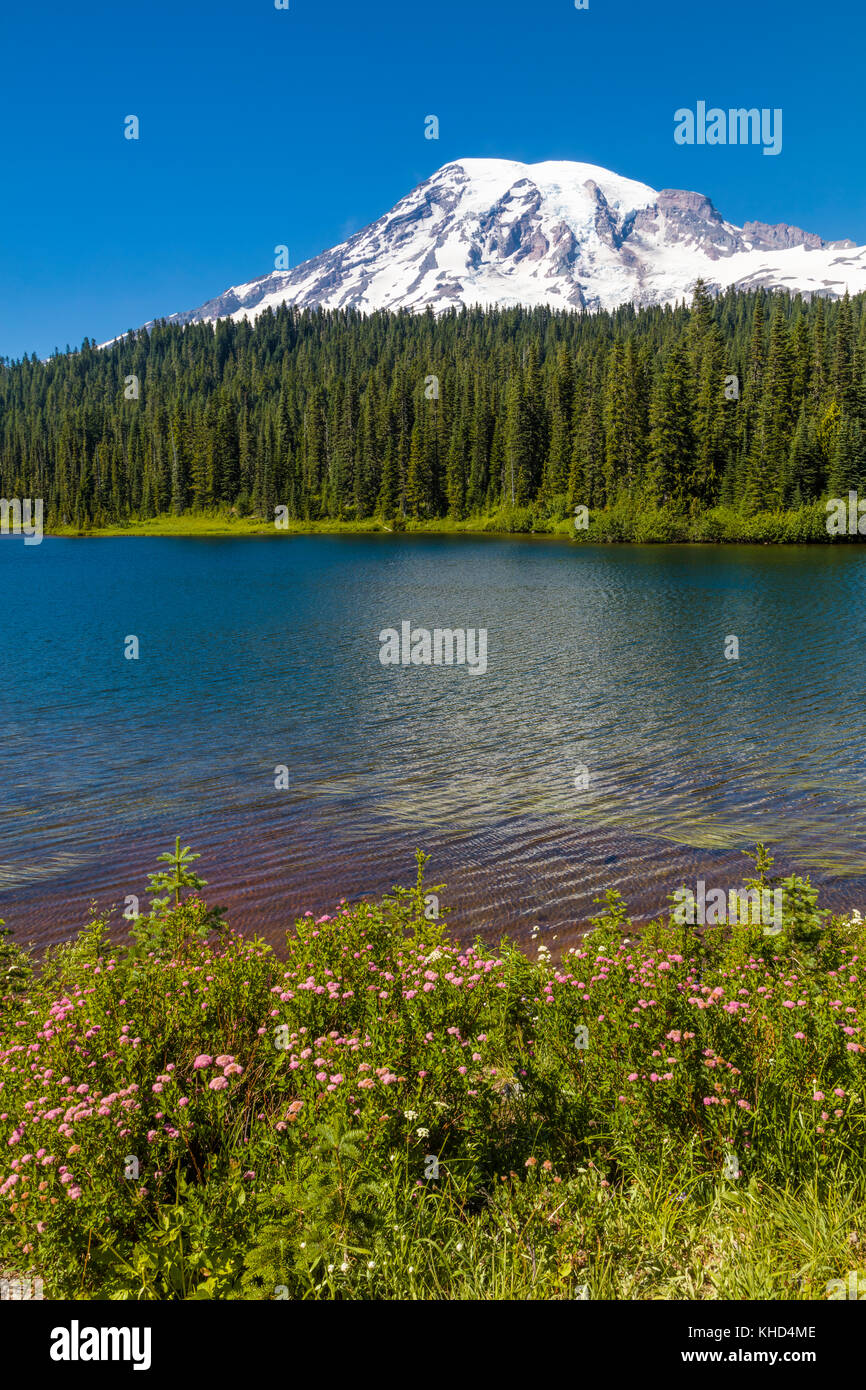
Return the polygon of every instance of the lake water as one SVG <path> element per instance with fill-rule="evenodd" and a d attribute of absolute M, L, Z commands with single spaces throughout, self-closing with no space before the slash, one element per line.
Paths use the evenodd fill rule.
<path fill-rule="evenodd" d="M 654 912 L 681 883 L 736 886 L 746 861 L 740 851 L 762 838 L 775 849 L 779 866 L 811 871 L 829 905 L 866 907 L 866 723 L 863 716 L 866 637 L 866 550 L 856 547 L 580 547 L 545 540 L 382 536 L 209 539 L 55 539 L 30 547 L 11 537 L 0 542 L 3 774 L 0 789 L 0 912 L 25 941 L 60 941 L 81 923 L 92 898 L 105 907 L 144 892 L 147 871 L 178 834 L 203 854 L 198 867 L 235 922 L 278 942 L 296 915 L 412 880 L 416 845 L 431 853 L 430 881 L 448 883 L 443 899 L 458 934 L 525 938 L 535 923 L 567 942 L 606 885 L 618 887 L 639 917 Z M 486 628 L 489 666 L 482 676 L 459 666 L 382 666 L 378 633 L 405 621 L 416 627 Z M 125 638 L 139 637 L 139 660 L 124 659 Z M 740 660 L 724 659 L 729 635 L 739 638 Z M 277 766 L 288 768 L 288 789 L 275 789 Z"/>

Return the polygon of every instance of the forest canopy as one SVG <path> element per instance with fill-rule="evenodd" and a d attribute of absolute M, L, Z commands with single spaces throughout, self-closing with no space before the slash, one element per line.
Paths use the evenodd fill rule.
<path fill-rule="evenodd" d="M 593 314 L 534 309 L 454 309 L 443 314 L 304 310 L 285 306 L 249 321 L 182 326 L 161 321 L 102 348 L 86 338 L 80 350 L 0 363 L 0 495 L 44 498 L 46 524 L 85 527 L 223 508 L 271 518 L 279 505 L 297 519 L 466 518 L 509 504 L 564 518 L 576 504 L 601 509 L 629 499 L 638 507 L 663 506 L 692 516 L 720 503 L 749 516 L 844 494 L 866 482 L 866 295 L 834 301 L 762 291 L 711 296 L 699 282 L 691 303 Z"/>

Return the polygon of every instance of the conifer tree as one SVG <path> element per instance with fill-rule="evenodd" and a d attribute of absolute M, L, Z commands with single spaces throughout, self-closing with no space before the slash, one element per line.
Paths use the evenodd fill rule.
<path fill-rule="evenodd" d="M 677 510 L 685 507 L 689 493 L 689 473 L 695 450 L 695 443 L 692 425 L 692 393 L 690 387 L 688 359 L 683 345 L 677 342 L 669 354 L 656 386 L 651 409 L 650 460 L 650 491 L 657 503 L 670 502 Z"/>
<path fill-rule="evenodd" d="M 405 491 L 405 508 L 407 516 L 418 521 L 424 515 L 427 491 L 424 475 L 425 461 L 421 426 L 416 423 L 412 430 Z"/>

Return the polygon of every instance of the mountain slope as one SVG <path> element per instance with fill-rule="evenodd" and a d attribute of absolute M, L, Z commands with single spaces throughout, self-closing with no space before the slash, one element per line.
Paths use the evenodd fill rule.
<path fill-rule="evenodd" d="M 287 271 L 276 271 L 230 289 L 196 309 L 171 316 L 169 321 L 184 323 L 254 315 L 283 303 L 330 308 L 443 310 L 453 305 L 538 305 L 585 310 L 612 309 L 626 302 L 642 305 L 673 302 L 688 295 L 698 276 L 715 289 L 767 287 L 837 297 L 866 289 L 866 249 L 849 241 L 829 242 L 795 227 L 748 222 L 741 228 L 724 220 L 707 197 L 694 192 L 654 189 L 587 163 L 548 162 L 531 165 L 496 159 L 463 159 L 445 166 L 401 200 L 391 211 L 341 245 Z"/>

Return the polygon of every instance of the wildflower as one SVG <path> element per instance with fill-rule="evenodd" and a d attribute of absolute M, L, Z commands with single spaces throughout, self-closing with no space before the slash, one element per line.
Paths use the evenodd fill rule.
<path fill-rule="evenodd" d="M 202 1069 L 211 1066 L 213 1062 L 213 1058 L 207 1054 L 200 1054 L 195 1059 L 193 1063 L 193 1069 Z"/>
<path fill-rule="evenodd" d="M 228 1080 L 223 1076 L 219 1076 L 212 1079 L 209 1084 L 209 1089 L 216 1091 L 226 1089 L 229 1084 Z"/>
<path fill-rule="evenodd" d="M 418 1128 L 416 1132 L 419 1138 L 428 1138 L 430 1132 L 428 1128 Z"/>

